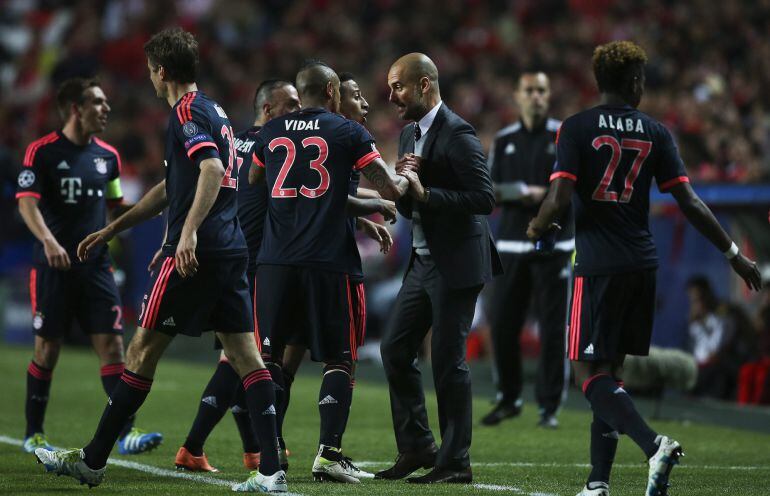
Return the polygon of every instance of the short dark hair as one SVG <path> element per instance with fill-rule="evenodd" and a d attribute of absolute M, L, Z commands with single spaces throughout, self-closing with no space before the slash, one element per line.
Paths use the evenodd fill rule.
<path fill-rule="evenodd" d="M 256 115 L 260 115 L 264 103 L 270 99 L 273 91 L 279 88 L 292 85 L 292 83 L 288 81 L 280 79 L 267 79 L 260 83 L 260 84 L 255 92 L 253 103 L 254 111 Z"/>
<path fill-rule="evenodd" d="M 164 30 L 154 35 L 144 46 L 144 51 L 153 67 L 162 66 L 170 80 L 179 83 L 190 83 L 195 82 L 199 63 L 198 44 L 192 34 L 177 27 Z"/>
<path fill-rule="evenodd" d="M 349 72 L 342 72 L 338 73 L 338 75 L 341 84 L 342 83 L 356 79 L 353 73 Z"/>
<path fill-rule="evenodd" d="M 71 104 L 82 105 L 85 101 L 85 92 L 88 88 L 100 86 L 99 81 L 94 78 L 83 78 L 78 77 L 68 79 L 62 82 L 57 90 L 56 99 L 57 108 L 62 119 L 66 120 L 69 116 Z"/>
<path fill-rule="evenodd" d="M 301 98 L 307 97 L 305 96 L 324 98 L 326 92 L 327 84 L 331 81 L 340 80 L 336 73 L 329 65 L 322 61 L 317 59 L 308 59 L 303 64 L 297 74 L 296 81 L 296 86 Z"/>
<path fill-rule="evenodd" d="M 630 41 L 613 41 L 596 47 L 593 54 L 593 70 L 600 92 L 621 93 L 626 90 L 625 85 L 630 72 L 636 67 L 642 67 L 646 64 L 648 59 L 644 50 L 638 45 Z"/>

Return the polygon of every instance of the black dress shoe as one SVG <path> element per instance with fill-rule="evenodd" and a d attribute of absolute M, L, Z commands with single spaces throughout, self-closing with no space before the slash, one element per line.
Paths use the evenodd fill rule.
<path fill-rule="evenodd" d="M 519 402 L 512 403 L 506 402 L 500 402 L 495 405 L 492 411 L 482 418 L 481 421 L 482 425 L 493 426 L 499 424 L 503 419 L 515 417 L 521 414 L 522 408 Z"/>
<path fill-rule="evenodd" d="M 433 468 L 438 450 L 437 446 L 433 443 L 422 451 L 399 453 L 393 466 L 388 469 L 375 473 L 375 479 L 387 479 L 392 480 L 401 479 L 421 468 Z"/>
<path fill-rule="evenodd" d="M 435 468 L 430 472 L 422 476 L 416 477 L 411 477 L 407 479 L 408 483 L 422 484 L 443 483 L 472 483 L 472 472 L 470 467 L 466 468 L 458 471 L 454 470 L 439 468 Z"/>

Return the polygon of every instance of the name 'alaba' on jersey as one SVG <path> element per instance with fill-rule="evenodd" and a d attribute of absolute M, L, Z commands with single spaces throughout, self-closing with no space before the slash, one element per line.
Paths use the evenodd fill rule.
<path fill-rule="evenodd" d="M 352 265 L 350 246 L 354 241 L 347 222 L 346 209 L 347 196 L 350 189 L 351 169 L 361 170 L 380 156 L 373 138 L 363 126 L 322 108 L 307 108 L 269 121 L 259 133 L 254 149 L 254 164 L 265 168 L 268 191 L 268 211 L 258 263 L 313 267 L 325 270 L 348 273 Z"/>
<path fill-rule="evenodd" d="M 217 199 L 197 231 L 196 255 L 209 257 L 240 256 L 246 253 L 246 243 L 238 221 L 237 212 L 238 158 L 235 146 L 233 129 L 224 110 L 201 91 L 186 93 L 174 106 L 169 119 L 166 148 L 166 191 L 169 203 L 169 212 L 167 240 L 163 247 L 164 255 L 174 256 L 186 217 L 195 197 L 201 162 L 209 158 L 219 158 L 226 170 Z"/>
<path fill-rule="evenodd" d="M 649 229 L 649 193 L 653 178 L 662 192 L 682 182 L 689 182 L 676 145 L 670 133 L 662 124 L 629 105 L 601 105 L 573 115 L 563 122 L 557 137 L 557 158 L 551 180 L 561 177 L 576 181 L 573 199 L 576 235 L 576 253 L 575 274 L 581 276 L 602 275 L 657 267 L 658 260 L 652 235 Z"/>

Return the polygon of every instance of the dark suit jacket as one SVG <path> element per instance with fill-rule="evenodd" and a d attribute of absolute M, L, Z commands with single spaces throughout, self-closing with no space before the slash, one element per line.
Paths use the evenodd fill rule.
<path fill-rule="evenodd" d="M 441 275 L 451 288 L 464 288 L 489 282 L 493 276 L 502 273 L 502 266 L 486 218 L 493 210 L 495 203 L 492 185 L 481 145 L 473 127 L 442 103 L 427 135 L 422 138 L 426 140 L 422 152 L 423 157 L 419 175 L 423 185 L 431 189 L 428 203 L 415 202 L 408 194 L 397 201 L 398 212 L 411 220 L 413 208 L 419 209 L 426 240 L 432 256 Z M 399 157 L 414 151 L 414 123 L 403 127 L 399 142 Z"/>

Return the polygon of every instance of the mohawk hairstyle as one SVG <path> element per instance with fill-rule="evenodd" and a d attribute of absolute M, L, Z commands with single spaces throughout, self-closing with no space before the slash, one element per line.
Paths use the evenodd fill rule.
<path fill-rule="evenodd" d="M 630 71 L 637 66 L 644 66 L 648 59 L 644 50 L 638 45 L 630 41 L 615 41 L 595 47 L 593 57 L 593 70 L 600 92 L 622 92 Z"/>
<path fill-rule="evenodd" d="M 270 99 L 274 90 L 286 86 L 290 86 L 293 84 L 288 81 L 280 79 L 267 79 L 260 84 L 255 92 L 253 103 L 253 108 L 256 115 L 261 115 L 263 105 Z"/>

